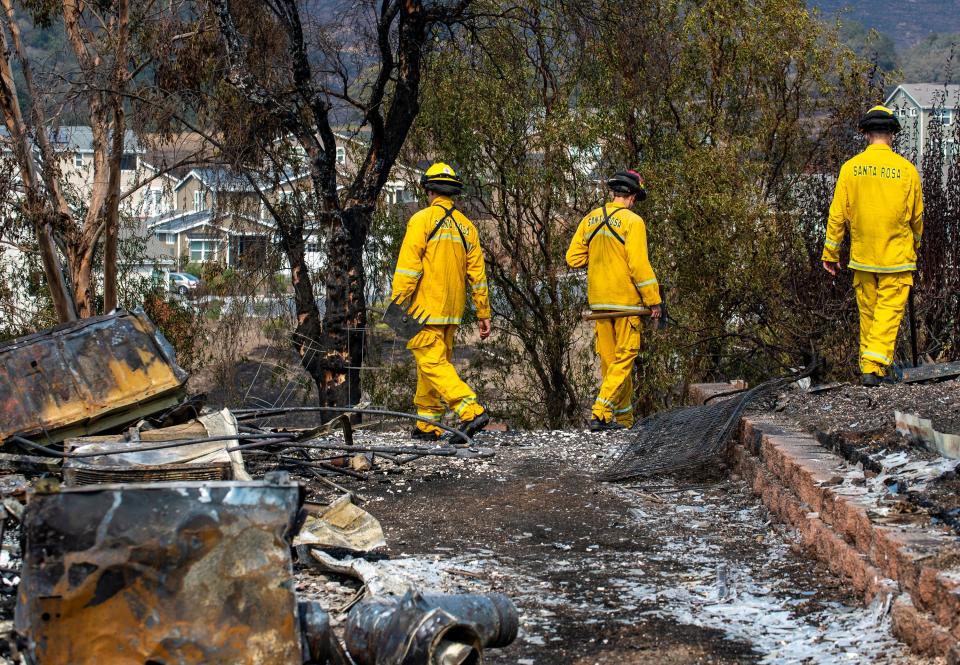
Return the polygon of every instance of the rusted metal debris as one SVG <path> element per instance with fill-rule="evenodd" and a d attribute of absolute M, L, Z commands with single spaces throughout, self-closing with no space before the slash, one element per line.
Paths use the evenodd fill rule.
<path fill-rule="evenodd" d="M 228 452 L 227 448 L 238 444 L 236 439 L 203 441 L 179 447 L 160 450 L 139 450 L 153 443 L 237 435 L 237 424 L 229 410 L 225 409 L 179 425 L 158 429 L 144 429 L 132 428 L 123 434 L 69 439 L 65 443 L 65 450 L 72 454 L 103 452 L 103 456 L 78 458 L 66 457 L 64 464 L 64 480 L 69 485 L 104 483 L 223 480 L 251 480 L 245 469 L 240 451 Z"/>
<path fill-rule="evenodd" d="M 518 635 L 518 613 L 510 600 L 501 594 L 467 595 L 425 595 L 411 589 L 402 596 L 373 597 L 351 609 L 344 632 L 349 659 L 330 627 L 329 616 L 317 602 L 298 602 L 292 588 L 291 540 L 304 514 L 302 489 L 284 474 L 270 474 L 261 482 L 195 482 L 103 485 L 59 489 L 55 484 L 38 487 L 22 518 L 24 554 L 14 625 L 32 661 L 49 665 L 100 665 L 104 663 L 173 664 L 189 663 L 359 665 L 463 665 L 482 662 L 482 649 L 509 645 Z M 377 522 L 344 499 L 316 513 L 345 539 L 353 550 L 383 545 L 382 533 Z M 360 535 L 360 546 L 349 540 Z"/>
<path fill-rule="evenodd" d="M 369 513 L 355 505 L 350 494 L 344 494 L 326 506 L 310 503 L 304 505 L 307 516 L 302 528 L 294 540 L 295 547 L 302 545 L 327 549 L 341 549 L 353 552 L 367 552 L 387 546 L 380 522 Z"/>
<path fill-rule="evenodd" d="M 507 646 L 516 639 L 519 623 L 518 612 L 509 598 L 501 594 L 424 595 L 414 590 L 399 598 L 377 598 L 359 603 L 349 613 L 345 634 L 347 650 L 358 665 L 418 665 L 427 664 L 462 665 L 482 662 L 482 649 Z"/>
<path fill-rule="evenodd" d="M 45 664 L 164 663 L 302 663 L 307 659 L 300 640 L 304 638 L 293 588 L 290 544 L 302 501 L 302 489 L 281 473 L 260 482 L 174 483 L 81 487 L 35 496 L 25 511 L 23 525 L 24 559 L 15 617 L 16 630 L 26 638 L 35 660 Z"/>
<path fill-rule="evenodd" d="M 173 349 L 141 309 L 90 318 L 0 344 L 0 441 L 16 435 L 51 443 L 120 426 L 174 405 L 183 397 L 188 374 L 176 364 Z"/>
<path fill-rule="evenodd" d="M 319 429 L 282 433 L 239 425 L 230 410 L 200 415 L 200 403 L 183 401 L 187 374 L 176 365 L 173 350 L 142 311 L 122 312 L 87 319 L 0 345 L 0 441 L 47 458 L 0 454 L 0 469 L 63 475 L 67 488 L 54 477 L 37 480 L 29 491 L 24 476 L 0 477 L 0 517 L 17 518 L 22 528 L 23 558 L 14 625 L 28 662 L 56 665 L 227 663 L 362 665 L 462 665 L 481 662 L 482 648 L 508 645 L 517 635 L 517 611 L 505 596 L 425 596 L 407 586 L 357 605 L 349 616 L 347 642 L 358 650 L 351 661 L 330 628 L 329 616 L 317 602 L 298 602 L 293 591 L 291 549 L 294 533 L 301 557 L 339 569 L 326 550 L 369 551 L 386 545 L 380 523 L 345 495 L 329 506 L 303 506 L 303 490 L 284 473 L 268 474 L 263 481 L 250 482 L 240 451 L 256 451 L 320 474 L 314 466 L 362 478 L 378 456 L 398 464 L 427 455 L 473 458 L 492 458 L 494 450 L 476 447 L 466 434 L 446 427 L 460 444 L 440 446 L 397 446 L 357 445 L 349 414 L 420 418 L 414 415 L 376 409 L 339 408 L 295 409 L 342 413 L 343 443 L 318 440 Z M 288 409 L 239 412 L 240 420 L 260 420 Z M 334 458 L 312 459 L 309 450 L 343 452 Z M 366 581 L 364 589 L 375 594 L 376 583 Z"/>
<path fill-rule="evenodd" d="M 462 431 L 439 422 L 435 422 L 425 417 L 409 413 L 377 408 L 342 407 L 320 406 L 316 407 L 279 407 L 248 409 L 237 409 L 233 411 L 238 421 L 261 421 L 265 419 L 295 413 L 299 414 L 312 412 L 324 415 L 328 413 L 351 414 L 380 417 L 401 418 L 433 424 L 451 435 L 455 445 L 464 445 L 470 447 L 475 445 L 473 439 Z"/>

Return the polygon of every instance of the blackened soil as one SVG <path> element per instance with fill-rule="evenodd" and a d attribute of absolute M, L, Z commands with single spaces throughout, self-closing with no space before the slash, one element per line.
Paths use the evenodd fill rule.
<path fill-rule="evenodd" d="M 793 531 L 774 522 L 738 477 L 668 478 L 628 486 L 597 483 L 593 478 L 609 440 L 579 433 L 482 434 L 479 440 L 498 447 L 495 461 L 424 459 L 406 466 L 401 475 L 375 476 L 377 483 L 343 480 L 370 499 L 363 506 L 381 520 L 388 544 L 386 558 L 398 562 L 418 561 L 438 576 L 424 576 L 445 592 L 501 591 L 513 598 L 522 615 L 520 637 L 511 647 L 486 652 L 486 663 L 554 664 L 727 663 L 786 662 L 793 645 L 777 646 L 779 629 L 785 638 L 818 645 L 808 660 L 801 651 L 793 662 L 915 662 L 882 627 L 873 629 L 886 644 L 875 655 L 851 650 L 845 639 L 861 640 L 842 627 L 844 619 L 863 611 L 841 581 L 802 554 Z M 729 631 L 723 613 L 730 613 Z M 800 640 L 806 630 L 814 637 Z"/>

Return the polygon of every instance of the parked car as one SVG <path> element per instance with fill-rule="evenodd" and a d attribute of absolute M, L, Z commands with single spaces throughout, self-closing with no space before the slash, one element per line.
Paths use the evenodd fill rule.
<path fill-rule="evenodd" d="M 185 295 L 198 288 L 202 281 L 197 277 L 189 273 L 175 273 L 171 272 L 169 276 L 170 282 L 170 291 L 181 295 Z"/>

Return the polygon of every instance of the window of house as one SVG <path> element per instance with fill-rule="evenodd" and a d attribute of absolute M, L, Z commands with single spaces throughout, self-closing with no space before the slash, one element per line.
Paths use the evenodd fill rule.
<path fill-rule="evenodd" d="M 159 212 L 164 208 L 164 192 L 160 190 L 152 190 L 150 193 L 150 197 L 149 201 L 154 211 Z"/>
<path fill-rule="evenodd" d="M 346 163 L 345 147 L 336 147 L 336 163 L 342 165 Z"/>
<path fill-rule="evenodd" d="M 174 244 L 175 240 L 175 234 L 171 233 L 161 232 L 156 232 L 155 235 L 156 238 L 159 242 L 170 245 Z"/>
<path fill-rule="evenodd" d="M 77 167 L 82 167 L 84 164 L 84 159 L 82 154 L 78 152 L 74 154 L 74 165 Z"/>
<path fill-rule="evenodd" d="M 936 120 L 945 126 L 952 124 L 952 109 L 940 109 L 933 112 L 930 119 Z"/>
<path fill-rule="evenodd" d="M 320 246 L 318 242 L 314 241 L 310 241 L 306 243 L 305 250 L 308 253 L 318 253 L 320 250 Z"/>
<path fill-rule="evenodd" d="M 198 189 L 194 192 L 193 196 L 194 202 L 194 211 L 202 211 L 207 209 L 206 192 Z"/>
<path fill-rule="evenodd" d="M 910 108 L 908 113 L 909 117 L 917 117 L 918 113 L 916 108 Z"/>
<path fill-rule="evenodd" d="M 954 159 L 960 154 L 960 150 L 958 150 L 958 144 L 952 139 L 948 139 L 943 142 L 942 149 L 944 158 L 949 162 Z"/>
<path fill-rule="evenodd" d="M 204 262 L 216 260 L 218 241 L 214 239 L 191 239 L 189 243 L 190 249 L 190 262 Z"/>
<path fill-rule="evenodd" d="M 134 154 L 126 154 L 122 156 L 120 162 L 120 167 L 122 171 L 132 171 L 136 170 L 137 166 L 137 156 Z"/>

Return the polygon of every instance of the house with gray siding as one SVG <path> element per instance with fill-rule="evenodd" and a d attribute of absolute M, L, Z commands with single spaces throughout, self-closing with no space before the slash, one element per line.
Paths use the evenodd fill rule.
<path fill-rule="evenodd" d="M 957 108 L 960 103 L 960 85 L 956 84 L 949 85 L 929 83 L 905 83 L 900 85 L 887 97 L 885 105 L 896 114 L 903 128 L 899 138 L 900 144 L 899 151 L 910 159 L 914 159 L 919 166 L 922 161 L 922 152 L 930 141 L 932 125 L 938 125 L 943 132 L 944 141 L 942 149 L 947 160 L 953 160 L 958 154 L 956 139 Z"/>

